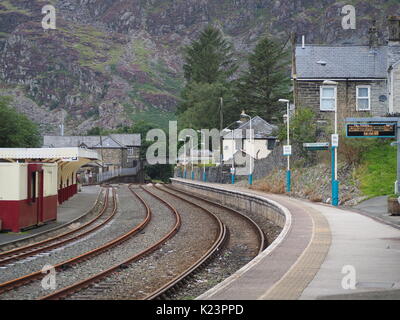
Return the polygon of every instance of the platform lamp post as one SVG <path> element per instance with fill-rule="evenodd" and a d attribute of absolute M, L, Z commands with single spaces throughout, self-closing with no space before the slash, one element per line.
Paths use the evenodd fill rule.
<path fill-rule="evenodd" d="M 236 176 L 235 167 L 235 161 L 234 157 L 235 151 L 235 129 L 228 129 L 232 126 L 236 124 L 240 124 L 239 125 L 243 123 L 242 121 L 235 121 L 225 128 L 222 132 L 231 133 L 232 135 L 232 157 L 231 176 L 231 183 L 234 184 L 235 184 L 235 174 Z"/>
<path fill-rule="evenodd" d="M 202 148 L 201 149 L 205 151 L 203 152 L 202 153 L 204 158 L 206 157 L 205 152 L 206 140 L 205 142 L 206 137 L 205 133 L 201 130 L 197 130 L 197 132 L 201 134 L 202 138 L 200 139 L 202 140 L 201 144 Z M 203 165 L 203 181 L 206 182 L 207 180 L 206 170 L 206 166 L 204 162 Z M 204 134 L 204 138 L 203 140 L 203 136 Z M 203 148 L 204 146 L 204 150 Z"/>
<path fill-rule="evenodd" d="M 184 151 L 183 160 L 184 168 L 183 177 L 185 180 L 187 176 L 186 161 L 186 139 L 180 139 L 179 141 L 185 142 L 184 143 Z"/>
<path fill-rule="evenodd" d="M 189 138 L 191 142 L 190 154 L 191 168 L 191 179 L 194 180 L 194 172 L 193 155 L 194 143 L 192 137 L 193 136 L 187 135 L 186 138 Z"/>
<path fill-rule="evenodd" d="M 337 106 L 337 102 L 335 99 L 335 108 L 334 112 L 335 116 L 335 132 L 332 136 L 331 147 L 332 161 L 331 159 L 332 171 L 332 176 L 331 180 L 332 190 L 332 206 L 339 206 L 339 192 L 338 169 L 338 145 L 339 141 L 338 128 L 338 117 Z M 335 90 L 336 92 L 338 83 L 334 81 L 326 80 L 323 83 L 323 85 L 328 85 L 335 86 Z"/>
<path fill-rule="evenodd" d="M 279 102 L 284 103 L 286 103 L 287 107 L 287 116 L 286 114 L 287 122 L 287 146 L 290 146 L 290 101 L 286 99 L 279 99 Z M 287 165 L 286 184 L 286 190 L 289 194 L 291 191 L 291 177 L 290 158 L 290 154 L 288 154 L 287 157 Z"/>
<path fill-rule="evenodd" d="M 251 151 L 253 151 L 254 143 L 252 131 L 252 120 L 251 116 L 247 115 L 244 110 L 243 110 L 241 114 L 242 117 L 246 117 L 249 118 L 250 128 L 250 141 Z M 250 156 L 250 161 L 249 176 L 248 180 L 250 186 L 251 185 L 253 184 L 253 168 L 252 159 L 253 155 L 251 153 Z"/>

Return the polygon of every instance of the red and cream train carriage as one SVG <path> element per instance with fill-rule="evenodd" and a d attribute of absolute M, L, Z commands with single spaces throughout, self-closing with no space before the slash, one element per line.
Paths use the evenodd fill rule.
<path fill-rule="evenodd" d="M 57 219 L 57 206 L 70 198 L 78 192 L 76 173 L 80 167 L 92 161 L 100 160 L 97 152 L 80 148 L 39 148 L 37 149 L 0 149 L 0 213 L 1 229 L 16 232 L 26 228 L 42 224 Z"/>

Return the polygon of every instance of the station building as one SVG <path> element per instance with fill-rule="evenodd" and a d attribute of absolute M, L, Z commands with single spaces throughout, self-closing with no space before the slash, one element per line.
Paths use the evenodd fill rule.
<path fill-rule="evenodd" d="M 0 148 L 0 230 L 18 232 L 23 229 L 40 225 L 57 219 L 57 206 L 70 198 L 78 192 L 77 179 L 77 172 L 84 164 L 101 159 L 96 151 L 79 148 L 35 148 L 31 149 L 19 148 Z"/>

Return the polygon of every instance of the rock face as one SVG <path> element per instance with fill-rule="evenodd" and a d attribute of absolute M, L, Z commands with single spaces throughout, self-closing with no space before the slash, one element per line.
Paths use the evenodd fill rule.
<path fill-rule="evenodd" d="M 174 111 L 179 100 L 179 92 L 183 85 L 181 48 L 197 36 L 203 27 L 210 23 L 220 28 L 235 46 L 240 62 L 265 32 L 286 41 L 291 31 L 306 35 L 307 43 L 367 43 L 369 27 L 375 19 L 382 39 L 386 36 L 386 16 L 400 11 L 400 4 L 395 1 L 374 0 L 368 1 L 352 1 L 357 13 L 357 30 L 346 30 L 342 28 L 342 8 L 346 3 L 324 0 L 234 0 L 230 1 L 192 0 L 156 0 L 142 1 L 120 0 L 8 0 L 0 2 L 0 94 L 13 96 L 15 107 L 39 124 L 43 133 L 54 133 L 58 130 L 61 114 L 65 113 L 66 133 L 83 133 L 95 126 L 112 129 L 124 125 L 129 125 L 140 119 L 149 111 L 160 110 L 160 116 Z M 57 12 L 57 30 L 43 30 L 41 23 L 44 16 L 41 12 L 43 6 L 50 3 L 56 6 Z"/>

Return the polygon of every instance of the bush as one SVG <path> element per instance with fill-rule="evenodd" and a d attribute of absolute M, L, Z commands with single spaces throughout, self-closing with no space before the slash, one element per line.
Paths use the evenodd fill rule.
<path fill-rule="evenodd" d="M 309 161 L 312 155 L 307 151 L 303 147 L 303 143 L 309 143 L 316 142 L 317 136 L 316 115 L 312 109 L 308 108 L 301 108 L 296 111 L 295 116 L 291 118 L 290 125 L 290 136 L 291 144 L 294 148 L 300 152 L 301 156 L 305 157 Z M 286 124 L 282 124 L 279 128 L 278 138 L 285 144 L 287 139 L 287 129 Z"/>
<path fill-rule="evenodd" d="M 16 110 L 9 106 L 10 99 L 0 96 L 0 147 L 5 148 L 31 148 L 40 147 L 41 143 L 41 137 L 37 125 L 32 122 L 24 114 L 19 114 Z"/>

